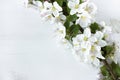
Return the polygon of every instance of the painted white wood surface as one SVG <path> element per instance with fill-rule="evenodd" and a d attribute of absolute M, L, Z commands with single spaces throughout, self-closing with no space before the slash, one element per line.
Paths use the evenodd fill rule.
<path fill-rule="evenodd" d="M 49 25 L 48 23 L 44 24 L 42 24 L 41 20 L 39 17 L 39 13 L 36 11 L 32 9 L 28 9 L 23 7 L 23 1 L 21 0 L 0 0 L 0 80 L 96 80 L 96 77 L 97 71 L 88 67 L 87 65 L 82 64 L 75 60 L 71 53 L 68 51 L 64 51 L 64 49 L 60 47 L 57 47 L 56 43 L 53 42 L 55 41 L 52 36 L 52 32 L 50 27 L 54 25 Z M 98 6 L 99 12 L 96 17 L 100 19 L 98 20 L 102 20 L 109 21 L 110 18 L 114 18 L 119 19 L 120 15 L 120 0 L 93 0 Z"/>

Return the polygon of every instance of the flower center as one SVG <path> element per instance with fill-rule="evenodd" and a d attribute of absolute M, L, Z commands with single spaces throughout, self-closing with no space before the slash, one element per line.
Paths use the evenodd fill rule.
<path fill-rule="evenodd" d="M 63 30 L 59 30 L 59 31 L 62 35 L 64 33 Z"/>
<path fill-rule="evenodd" d="M 84 41 L 88 41 L 88 37 L 84 37 Z"/>
<path fill-rule="evenodd" d="M 79 8 L 79 4 L 76 4 L 75 7 L 75 9 L 78 9 Z"/>
<path fill-rule="evenodd" d="M 85 11 L 89 12 L 90 8 L 87 6 L 85 9 Z"/>
<path fill-rule="evenodd" d="M 98 39 L 95 43 L 96 44 L 100 43 L 99 42 Z"/>
<path fill-rule="evenodd" d="M 44 7 L 42 6 L 38 8 L 40 8 L 40 10 L 44 9 Z"/>
<path fill-rule="evenodd" d="M 55 11 L 57 9 L 54 7 L 52 7 L 52 10 Z"/>
<path fill-rule="evenodd" d="M 95 56 L 91 56 L 91 59 L 94 60 L 95 58 Z"/>
<path fill-rule="evenodd" d="M 74 46 L 79 46 L 79 44 L 74 44 Z"/>
<path fill-rule="evenodd" d="M 81 19 L 85 21 L 86 20 L 86 16 L 81 16 Z"/>
<path fill-rule="evenodd" d="M 91 46 L 91 51 L 94 52 L 95 50 L 95 46 Z"/>
<path fill-rule="evenodd" d="M 82 48 L 82 52 L 85 52 L 86 50 L 86 48 Z"/>

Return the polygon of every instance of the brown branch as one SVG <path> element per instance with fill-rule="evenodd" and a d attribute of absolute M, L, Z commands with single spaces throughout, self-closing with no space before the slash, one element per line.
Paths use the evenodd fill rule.
<path fill-rule="evenodd" d="M 110 74 L 113 80 L 117 80 L 117 78 L 111 67 L 107 61 L 106 60 L 102 60 L 105 66 L 107 67 L 108 71 Z"/>

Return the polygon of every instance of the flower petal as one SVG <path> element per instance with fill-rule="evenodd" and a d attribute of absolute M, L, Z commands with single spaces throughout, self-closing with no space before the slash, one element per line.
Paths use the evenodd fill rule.
<path fill-rule="evenodd" d="M 75 7 L 75 3 L 71 1 L 68 2 L 68 6 L 71 10 L 72 9 Z"/>
<path fill-rule="evenodd" d="M 71 16 L 72 15 L 76 13 L 76 10 L 72 9 L 70 12 Z"/>
<path fill-rule="evenodd" d="M 86 28 L 84 31 L 84 35 L 89 38 L 91 36 L 91 32 L 90 28 Z"/>
<path fill-rule="evenodd" d="M 98 43 L 99 46 L 103 47 L 107 45 L 107 42 L 103 40 L 99 40 Z"/>
<path fill-rule="evenodd" d="M 55 8 L 59 11 L 62 11 L 62 8 L 57 4 L 59 3 L 55 2 L 53 4 Z"/>

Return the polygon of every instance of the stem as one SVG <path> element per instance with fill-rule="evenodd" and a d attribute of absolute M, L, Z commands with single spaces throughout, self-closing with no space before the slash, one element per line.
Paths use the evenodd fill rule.
<path fill-rule="evenodd" d="M 105 66 L 107 67 L 108 71 L 110 74 L 113 80 L 117 80 L 117 78 L 111 67 L 107 61 L 106 60 L 102 60 Z"/>

